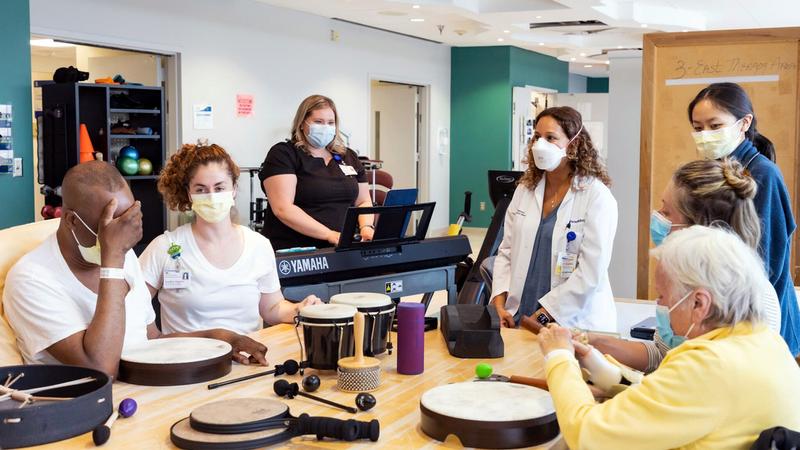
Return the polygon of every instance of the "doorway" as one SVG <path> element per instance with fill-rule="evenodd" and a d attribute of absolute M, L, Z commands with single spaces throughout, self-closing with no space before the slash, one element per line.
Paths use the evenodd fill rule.
<path fill-rule="evenodd" d="M 373 158 L 382 162 L 382 169 L 392 176 L 394 183 L 393 188 L 420 188 L 420 128 L 422 120 L 421 105 L 423 86 L 379 80 L 372 80 L 371 85 L 371 103 L 372 123 L 371 146 Z"/>
<path fill-rule="evenodd" d="M 516 87 L 512 87 L 512 170 L 519 171 L 524 171 L 528 168 L 527 155 L 528 144 L 533 137 L 535 117 L 548 107 L 555 106 L 556 90 L 532 86 Z"/>
<path fill-rule="evenodd" d="M 178 67 L 179 55 L 121 48 L 108 46 L 103 43 L 87 43 L 76 40 L 56 38 L 39 34 L 31 34 L 31 61 L 32 97 L 34 120 L 38 125 L 34 127 L 34 137 L 33 167 L 38 169 L 38 154 L 41 141 L 39 131 L 41 125 L 38 119 L 42 113 L 42 90 L 37 87 L 37 82 L 50 82 L 56 69 L 63 67 L 73 66 L 84 72 L 89 72 L 89 79 L 83 83 L 91 83 L 100 78 L 112 78 L 119 74 L 129 83 L 139 83 L 145 86 L 158 86 L 164 88 L 164 110 L 165 124 L 164 137 L 168 156 L 176 150 L 180 141 Z M 33 184 L 36 220 L 43 220 L 44 195 L 40 191 L 39 177 L 34 177 Z M 124 124 L 128 118 L 124 113 L 115 113 L 113 120 Z M 171 213 L 168 221 L 170 230 L 174 226 L 177 220 Z"/>

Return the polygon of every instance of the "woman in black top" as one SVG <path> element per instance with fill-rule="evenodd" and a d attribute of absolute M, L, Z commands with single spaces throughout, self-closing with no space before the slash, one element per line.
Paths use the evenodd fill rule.
<path fill-rule="evenodd" d="M 291 140 L 274 145 L 267 154 L 259 175 L 268 198 L 268 205 L 263 232 L 275 249 L 311 246 L 321 248 L 337 244 L 347 210 L 350 206 L 367 207 L 372 205 L 365 173 L 354 151 L 345 147 L 338 130 L 339 123 L 335 105 L 331 99 L 320 95 L 312 95 L 301 103 L 294 118 Z M 359 219 L 359 232 L 363 240 L 371 240 L 373 235 L 372 216 L 362 215 Z"/>

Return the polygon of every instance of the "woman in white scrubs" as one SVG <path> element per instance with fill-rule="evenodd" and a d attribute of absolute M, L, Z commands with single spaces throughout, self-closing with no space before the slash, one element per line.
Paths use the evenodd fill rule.
<path fill-rule="evenodd" d="M 563 326 L 602 331 L 616 331 L 616 315 L 613 297 L 608 277 L 608 270 L 617 223 L 617 205 L 608 187 L 611 181 L 604 164 L 583 125 L 580 113 L 569 107 L 553 107 L 543 111 L 536 118 L 535 133 L 528 150 L 529 167 L 520 181 L 506 213 L 503 239 L 494 262 L 491 302 L 497 310 L 505 327 L 513 327 L 521 323 L 533 331 L 546 324 L 556 322 Z"/>
<path fill-rule="evenodd" d="M 302 306 L 321 302 L 316 296 L 310 296 L 298 304 L 283 299 L 277 274 L 275 255 L 269 240 L 246 227 L 234 223 L 231 217 L 240 169 L 221 146 L 211 145 L 186 145 L 172 157 L 160 175 L 158 187 L 168 206 L 174 210 L 195 212 L 195 221 L 164 233 L 152 241 L 140 257 L 143 273 L 152 296 L 158 295 L 161 306 L 161 322 L 164 333 L 188 332 L 200 329 L 222 328 L 245 334 L 262 329 L 264 320 L 269 323 L 291 322 Z"/>

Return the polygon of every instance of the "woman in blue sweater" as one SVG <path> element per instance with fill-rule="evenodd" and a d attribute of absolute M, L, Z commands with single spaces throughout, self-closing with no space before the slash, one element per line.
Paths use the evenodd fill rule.
<path fill-rule="evenodd" d="M 756 210 L 761 221 L 761 236 L 759 251 L 765 262 L 769 278 L 778 295 L 781 308 L 781 334 L 787 343 L 792 354 L 796 356 L 800 353 L 800 314 L 790 268 L 790 254 L 791 236 L 796 227 L 791 208 L 791 201 L 780 170 L 775 163 L 775 150 L 771 141 L 757 131 L 757 122 L 750 99 L 742 87 L 734 83 L 715 83 L 701 90 L 688 106 L 689 119 L 694 129 L 693 136 L 699 155 L 707 159 L 720 159 L 728 156 L 739 161 L 757 182 L 758 189 L 754 201 Z"/>

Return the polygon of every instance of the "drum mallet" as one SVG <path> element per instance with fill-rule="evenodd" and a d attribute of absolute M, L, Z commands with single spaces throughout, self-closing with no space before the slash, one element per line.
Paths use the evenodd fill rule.
<path fill-rule="evenodd" d="M 261 373 L 253 374 L 221 382 L 210 384 L 207 386 L 209 390 L 218 388 L 219 387 L 247 380 L 263 376 L 274 374 L 276 377 L 284 374 L 293 375 L 297 373 L 299 369 L 299 364 L 294 360 L 290 359 L 281 364 L 277 364 L 274 369 L 266 371 Z"/>
<path fill-rule="evenodd" d="M 121 401 L 117 410 L 112 411 L 112 413 L 105 423 L 94 429 L 92 433 L 92 437 L 95 445 L 98 446 L 104 445 L 110 438 L 111 428 L 119 415 L 125 418 L 131 417 L 137 411 L 137 403 L 132 398 L 126 398 Z"/>
<path fill-rule="evenodd" d="M 342 358 L 338 362 L 338 380 L 337 387 L 341 390 L 347 392 L 362 392 L 375 390 L 379 387 L 381 369 L 379 360 L 371 357 L 365 357 L 363 352 L 364 330 L 364 316 L 362 312 L 357 312 L 354 317 L 355 356 Z"/>
<path fill-rule="evenodd" d="M 286 380 L 280 379 L 274 382 L 273 387 L 275 393 L 280 397 L 286 397 L 290 399 L 299 395 L 325 404 L 334 407 L 344 410 L 353 414 L 357 413 L 358 410 L 354 407 L 347 406 L 300 391 L 298 383 L 290 383 Z"/>

